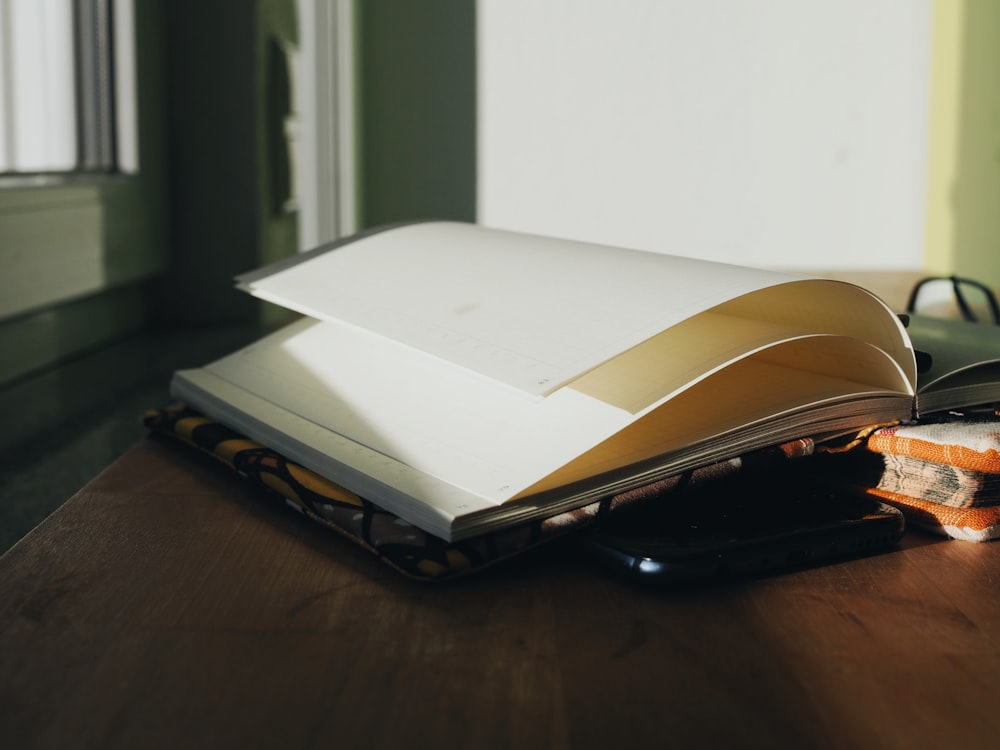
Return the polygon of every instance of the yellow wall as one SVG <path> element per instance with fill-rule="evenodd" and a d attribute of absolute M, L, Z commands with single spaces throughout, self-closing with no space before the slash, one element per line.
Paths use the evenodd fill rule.
<path fill-rule="evenodd" d="M 927 268 L 937 273 L 953 273 L 978 278 L 1000 287 L 1000 0 L 934 0 L 927 222 L 925 256 Z"/>

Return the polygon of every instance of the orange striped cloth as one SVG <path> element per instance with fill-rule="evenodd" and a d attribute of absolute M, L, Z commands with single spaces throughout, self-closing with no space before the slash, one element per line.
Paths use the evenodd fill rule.
<path fill-rule="evenodd" d="M 955 538 L 973 541 L 985 541 L 1000 538 L 1000 421 L 951 421 L 881 428 L 867 439 L 866 450 L 882 455 L 883 466 L 880 478 L 868 491 L 902 510 L 910 524 Z"/>
<path fill-rule="evenodd" d="M 948 421 L 950 422 L 930 423 L 885 427 L 878 430 L 869 437 L 867 445 L 869 450 L 886 455 L 898 455 L 986 474 L 1000 474 L 1000 421 Z"/>

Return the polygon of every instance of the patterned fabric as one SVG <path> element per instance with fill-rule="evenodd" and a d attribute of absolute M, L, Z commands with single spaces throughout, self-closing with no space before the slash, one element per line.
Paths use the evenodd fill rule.
<path fill-rule="evenodd" d="M 873 487 L 869 493 L 896 507 L 904 514 L 907 524 L 959 540 L 978 542 L 992 541 L 1000 537 L 1000 507 L 957 508 Z"/>
<path fill-rule="evenodd" d="M 900 508 L 911 524 L 954 538 L 973 541 L 985 541 L 1000 538 L 1000 421 L 956 421 L 917 424 L 879 429 L 870 436 L 866 445 L 868 451 L 878 454 L 882 461 L 881 473 L 867 491 Z"/>
<path fill-rule="evenodd" d="M 977 472 L 953 465 L 926 461 L 908 456 L 884 454 L 884 472 L 877 488 L 890 492 L 918 497 L 931 502 L 958 508 L 996 506 L 1000 501 L 1000 474 Z"/>
<path fill-rule="evenodd" d="M 338 485 L 183 405 L 148 411 L 143 421 L 151 431 L 176 438 L 205 452 L 255 484 L 275 494 L 301 513 L 359 544 L 404 575 L 421 580 L 442 580 L 475 571 L 516 555 L 595 520 L 603 514 L 635 502 L 640 502 L 742 470 L 813 453 L 812 441 L 802 440 L 673 476 L 641 488 L 596 502 L 578 509 L 459 542 L 448 542 L 429 534 Z"/>
<path fill-rule="evenodd" d="M 868 449 L 877 453 L 910 457 L 933 463 L 947 465 L 976 472 L 992 474 L 1000 473 L 1000 422 L 994 421 L 957 421 L 916 424 L 882 428 L 873 433 L 867 444 Z"/>

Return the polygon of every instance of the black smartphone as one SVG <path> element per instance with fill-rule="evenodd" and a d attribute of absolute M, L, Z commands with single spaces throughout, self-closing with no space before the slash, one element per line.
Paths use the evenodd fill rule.
<path fill-rule="evenodd" d="M 752 476 L 736 476 L 665 495 L 605 516 L 581 534 L 582 542 L 607 563 L 644 579 L 676 583 L 708 583 L 795 569 L 893 549 L 905 530 L 904 518 L 898 510 L 860 491 L 819 478 L 808 478 L 799 473 L 786 477 L 779 472 Z"/>

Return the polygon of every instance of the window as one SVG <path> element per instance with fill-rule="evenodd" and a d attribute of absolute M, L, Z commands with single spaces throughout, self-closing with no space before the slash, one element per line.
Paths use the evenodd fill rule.
<path fill-rule="evenodd" d="M 300 249 L 307 250 L 357 230 L 354 106 L 356 94 L 354 80 L 355 12 L 351 0 L 296 0 L 301 46 L 299 81 L 302 153 L 299 163 L 299 223 Z"/>
<path fill-rule="evenodd" d="M 136 3 L 132 0 L 0 0 L 0 173 L 0 331 L 0 344 L 7 353 L 0 364 L 0 385 L 142 325 L 145 316 L 139 283 L 161 270 L 166 264 L 166 200 L 161 126 L 163 101 L 162 2 Z M 146 83 L 139 92 L 136 80 Z"/>
<path fill-rule="evenodd" d="M 0 174 L 71 172 L 82 170 L 136 172 L 138 167 L 135 112 L 134 22 L 132 0 L 1 0 L 0 11 Z"/>

